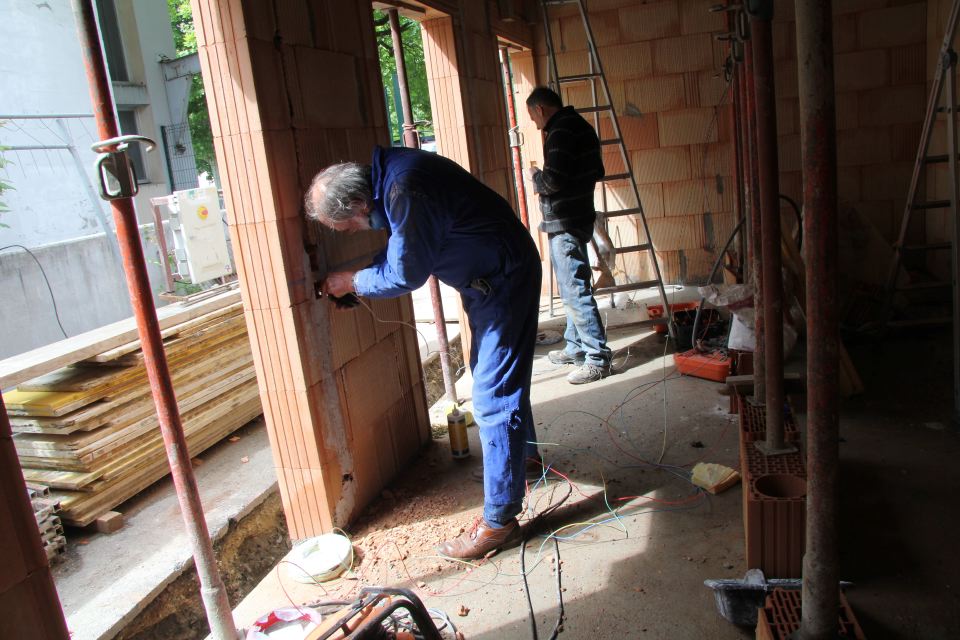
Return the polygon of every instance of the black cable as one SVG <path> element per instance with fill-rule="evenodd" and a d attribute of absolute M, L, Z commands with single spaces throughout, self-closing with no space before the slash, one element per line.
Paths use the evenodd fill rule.
<path fill-rule="evenodd" d="M 18 248 L 23 250 L 30 255 L 39 268 L 49 293 L 52 302 L 55 315 L 59 327 L 65 338 L 69 337 L 63 326 L 59 313 L 55 297 L 52 288 L 45 272 L 40 262 L 30 249 L 22 245 L 16 244 L 12 244 L 0 248 L 0 252 L 12 248 Z"/>
<path fill-rule="evenodd" d="M 532 603 L 525 563 L 525 551 L 527 539 L 522 539 L 520 547 L 521 573 L 522 574 L 524 587 L 528 609 L 531 628 L 531 633 L 533 640 L 539 640 L 535 614 Z"/>
<path fill-rule="evenodd" d="M 802 212 L 797 202 L 790 197 L 784 194 L 779 194 L 779 199 L 785 200 L 794 210 L 797 221 L 797 245 L 798 249 L 802 249 L 803 231 L 803 227 Z"/>
<path fill-rule="evenodd" d="M 559 544 L 557 538 L 553 537 L 555 545 L 556 560 L 557 592 L 559 607 L 558 617 L 551 635 L 550 640 L 555 640 L 559 635 L 564 619 L 564 605 L 562 593 L 561 566 Z"/>
<path fill-rule="evenodd" d="M 522 537 L 520 548 L 521 571 L 530 619 L 532 636 L 534 640 L 539 640 L 538 632 L 525 565 L 525 551 L 526 545 L 536 527 L 537 522 L 562 506 L 572 495 L 573 488 L 568 481 L 567 486 L 568 490 L 566 495 L 559 501 L 549 506 L 543 511 L 535 516 L 527 527 L 527 533 Z M 551 636 L 551 640 L 556 638 L 563 621 L 564 607 L 560 583 L 560 562 L 559 547 L 557 539 L 553 537 L 556 546 L 558 594 L 559 611 L 558 618 Z M 549 465 L 545 472 L 549 472 Z"/>

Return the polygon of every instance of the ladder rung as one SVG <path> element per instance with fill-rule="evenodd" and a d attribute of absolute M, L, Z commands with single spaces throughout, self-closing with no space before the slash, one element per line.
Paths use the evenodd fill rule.
<path fill-rule="evenodd" d="M 924 162 L 931 164 L 940 163 L 944 163 L 948 162 L 949 158 L 949 154 L 940 154 L 938 155 L 934 155 L 928 156 L 924 158 Z"/>
<path fill-rule="evenodd" d="M 939 106 L 936 111 L 939 113 L 943 113 L 949 110 L 948 109 L 948 108 L 944 106 Z M 960 105 L 958 105 L 956 110 L 960 110 Z"/>
<path fill-rule="evenodd" d="M 660 285 L 659 281 L 655 280 L 646 281 L 596 289 L 594 293 L 595 296 L 650 288 Z"/>
<path fill-rule="evenodd" d="M 634 214 L 642 213 L 643 210 L 640 208 L 632 208 L 628 209 L 620 210 L 613 211 L 601 212 L 606 218 L 617 217 Z"/>
<path fill-rule="evenodd" d="M 612 110 L 612 105 L 600 105 L 600 106 L 577 108 L 574 110 L 578 113 L 595 113 L 599 112 Z"/>
<path fill-rule="evenodd" d="M 627 173 L 623 173 L 619 174 L 613 174 L 604 176 L 601 180 L 604 181 L 613 181 L 627 179 L 631 178 L 631 174 Z"/>
<path fill-rule="evenodd" d="M 901 247 L 901 251 L 918 251 L 937 250 L 948 249 L 952 246 L 950 242 L 939 242 L 937 243 L 933 243 L 913 245 L 908 245 Z"/>
<path fill-rule="evenodd" d="M 600 143 L 603 146 L 614 145 L 622 143 L 622 138 L 614 138 L 612 139 L 601 140 Z"/>
<path fill-rule="evenodd" d="M 945 288 L 949 288 L 953 285 L 948 282 L 931 281 L 931 282 L 912 283 L 902 286 L 897 287 L 897 291 L 924 290 L 931 290 Z"/>
<path fill-rule="evenodd" d="M 574 4 L 579 0 L 543 0 L 544 5 L 555 5 Z"/>
<path fill-rule="evenodd" d="M 888 322 L 888 326 L 899 328 L 946 325 L 952 323 L 952 318 L 944 317 L 937 317 L 939 318 L 912 319 L 892 321 Z"/>
<path fill-rule="evenodd" d="M 917 203 L 912 206 L 912 209 L 917 210 L 924 210 L 949 207 L 951 204 L 951 200 L 934 200 L 930 201 Z"/>
<path fill-rule="evenodd" d="M 652 249 L 651 244 L 647 243 L 646 244 L 634 245 L 622 247 L 615 248 L 615 253 L 620 254 L 638 252 L 646 251 Z"/>
<path fill-rule="evenodd" d="M 580 82 L 590 80 L 594 78 L 601 77 L 601 74 L 597 73 L 589 73 L 585 74 L 581 74 L 566 76 L 562 76 L 557 78 L 559 83 Z"/>

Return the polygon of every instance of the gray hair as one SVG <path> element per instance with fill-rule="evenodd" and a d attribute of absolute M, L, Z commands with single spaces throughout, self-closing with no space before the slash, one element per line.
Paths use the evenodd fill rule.
<path fill-rule="evenodd" d="M 321 223 L 337 222 L 349 219 L 355 215 L 353 205 L 357 202 L 371 204 L 373 199 L 370 166 L 351 162 L 346 162 L 329 166 L 316 175 L 307 191 L 305 199 L 306 213 L 308 217 Z"/>

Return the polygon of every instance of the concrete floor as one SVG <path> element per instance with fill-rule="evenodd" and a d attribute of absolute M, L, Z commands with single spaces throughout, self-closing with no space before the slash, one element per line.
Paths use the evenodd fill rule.
<path fill-rule="evenodd" d="M 545 357 L 550 347 L 539 347 L 534 369 L 533 404 L 542 454 L 571 484 L 552 474 L 548 485 L 534 488 L 528 501 L 539 513 L 571 490 L 570 498 L 544 522 L 537 522 L 525 547 L 528 582 L 540 632 L 547 638 L 557 617 L 556 548 L 544 534 L 557 530 L 567 637 L 740 638 L 751 635 L 723 622 L 715 612 L 712 594 L 702 585 L 704 578 L 739 577 L 744 571 L 739 489 L 714 497 L 700 493 L 683 477 L 686 467 L 699 459 L 737 466 L 737 430 L 717 383 L 675 376 L 663 337 L 634 329 L 612 329 L 609 334 L 618 374 L 590 386 L 572 387 L 563 379 L 568 369 L 550 364 Z M 518 549 L 508 550 L 470 569 L 436 558 L 431 547 L 481 513 L 482 486 L 471 478 L 480 463 L 476 428 L 469 433 L 474 457 L 465 463 L 452 461 L 445 440 L 437 441 L 350 532 L 363 555 L 352 579 L 325 586 L 329 596 L 343 597 L 361 583 L 400 585 L 413 588 L 429 606 L 447 611 L 467 638 L 523 638 L 530 634 Z M 326 597 L 320 587 L 295 584 L 276 570 L 236 610 L 237 623 L 245 625 L 272 608 Z M 635 318 L 637 310 L 609 312 L 611 326 Z M 604 485 L 608 502 L 619 509 L 615 517 L 604 503 Z"/>
<path fill-rule="evenodd" d="M 143 611 L 146 606 L 184 571 L 192 567 L 192 551 L 183 526 L 178 503 L 169 477 L 119 507 L 125 518 L 124 528 L 110 535 L 68 528 L 67 550 L 63 559 L 51 568 L 73 640 L 98 640 L 112 638 Z M 233 523 L 242 519 L 277 489 L 271 453 L 263 421 L 258 419 L 235 432 L 236 442 L 224 441 L 198 456 L 202 463 L 194 466 L 211 538 L 216 541 L 222 538 Z"/>
<path fill-rule="evenodd" d="M 702 585 L 704 578 L 741 577 L 744 571 L 739 485 L 716 497 L 700 498 L 674 470 L 649 464 L 657 461 L 682 467 L 699 459 L 737 466 L 736 424 L 718 384 L 690 378 L 673 378 L 663 339 L 646 331 L 612 329 L 618 374 L 587 387 L 571 387 L 562 379 L 566 371 L 546 361 L 547 346 L 538 349 L 533 390 L 534 410 L 544 457 L 577 486 L 567 503 L 534 529 L 525 547 L 529 586 L 541 636 L 548 637 L 557 616 L 556 549 L 544 534 L 558 530 L 565 615 L 564 634 L 571 638 L 745 638 L 754 634 L 729 625 L 716 614 L 712 596 Z M 925 337 L 903 336 L 883 342 L 847 345 L 867 385 L 867 394 L 844 402 L 841 426 L 841 577 L 857 584 L 847 595 L 869 638 L 960 638 L 960 556 L 953 549 L 960 518 L 955 492 L 960 485 L 960 435 L 951 429 L 952 406 L 950 334 Z M 481 487 L 472 477 L 480 465 L 476 428 L 469 429 L 474 457 L 462 463 L 451 461 L 446 440 L 437 440 L 349 530 L 359 557 L 351 578 L 317 587 L 292 583 L 281 568 L 275 569 L 236 609 L 237 624 L 246 625 L 273 607 L 351 595 L 363 584 L 411 586 L 428 605 L 446 611 L 468 638 L 522 638 L 531 636 L 517 547 L 473 567 L 445 562 L 433 555 L 432 546 L 469 525 L 481 509 Z M 158 516 L 176 509 L 168 484 L 162 483 L 125 507 L 128 527 L 114 536 L 74 535 L 65 563 L 54 570 L 74 638 L 110 638 L 189 563 L 189 551 L 173 529 L 157 527 Z M 247 427 L 240 442 L 220 444 L 197 470 L 213 519 L 227 523 L 243 516 L 259 498 L 240 499 L 236 488 L 272 483 L 270 455 L 262 429 Z M 568 484 L 554 474 L 548 487 L 535 487 L 529 502 L 540 512 L 567 492 Z M 606 312 L 611 326 L 636 318 L 637 310 Z M 616 520 L 604 503 L 604 486 L 610 505 L 623 505 Z M 217 504 L 237 496 L 232 512 L 219 510 Z M 460 380 L 460 396 L 469 397 L 469 380 Z M 607 520 L 597 527 L 577 523 Z M 236 464 L 246 454 L 251 462 Z"/>

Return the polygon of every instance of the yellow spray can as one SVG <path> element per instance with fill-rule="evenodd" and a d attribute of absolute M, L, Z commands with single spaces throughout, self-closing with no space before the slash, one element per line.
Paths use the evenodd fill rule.
<path fill-rule="evenodd" d="M 452 457 L 455 459 L 462 459 L 470 456 L 467 429 L 466 414 L 455 407 L 447 414 L 448 422 L 448 432 Z"/>

